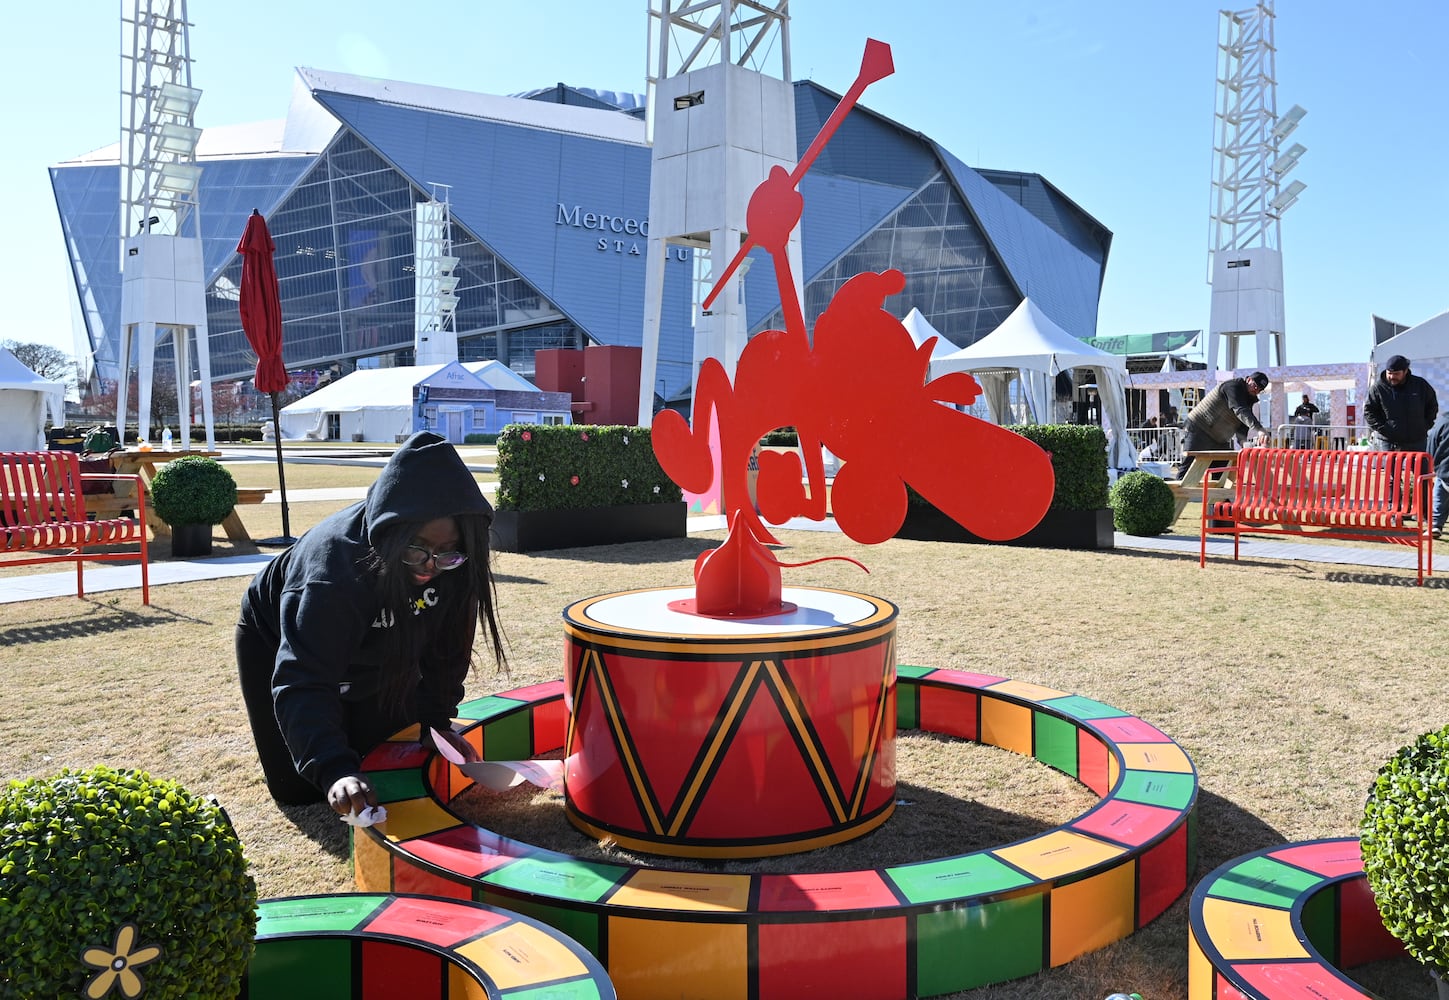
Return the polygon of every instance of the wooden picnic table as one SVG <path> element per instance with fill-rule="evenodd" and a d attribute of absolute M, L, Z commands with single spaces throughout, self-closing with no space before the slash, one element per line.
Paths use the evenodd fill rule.
<path fill-rule="evenodd" d="M 132 474 L 141 476 L 149 495 L 157 466 L 172 460 L 190 456 L 218 457 L 221 452 L 204 450 L 149 450 L 128 449 L 111 452 L 110 459 L 114 471 L 120 474 Z M 233 543 L 249 545 L 255 544 L 234 507 L 221 523 L 228 537 Z M 125 507 L 127 493 L 121 492 L 114 497 L 93 495 L 87 495 L 86 500 L 88 511 L 99 507 L 119 509 Z M 155 512 L 155 507 L 148 501 L 146 508 L 146 519 L 154 538 L 170 538 L 170 528 Z M 238 505 L 245 502 L 259 502 L 269 490 L 238 490 Z"/>
<path fill-rule="evenodd" d="M 1183 479 L 1169 483 L 1175 498 L 1175 519 L 1180 517 L 1188 503 L 1201 501 L 1203 480 L 1215 461 L 1231 464 L 1237 460 L 1238 451 L 1230 449 L 1193 451 L 1184 453 L 1192 460 Z M 1232 489 L 1225 483 L 1209 490 L 1209 503 L 1231 498 Z"/>

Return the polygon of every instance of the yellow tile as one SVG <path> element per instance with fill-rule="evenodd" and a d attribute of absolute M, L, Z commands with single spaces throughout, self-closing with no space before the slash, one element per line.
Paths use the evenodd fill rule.
<path fill-rule="evenodd" d="M 1183 750 L 1175 744 L 1165 743 L 1120 743 L 1116 745 L 1122 753 L 1128 769 L 1183 773 L 1191 773 L 1193 769 L 1190 761 Z"/>
<path fill-rule="evenodd" d="M 418 798 L 386 803 L 387 820 L 377 828 L 391 841 L 396 842 L 408 840 L 446 828 L 458 826 L 460 821 L 431 798 Z"/>
<path fill-rule="evenodd" d="M 1291 924 L 1291 911 L 1269 908 L 1241 902 L 1210 897 L 1204 901 L 1201 913 L 1203 925 L 1212 942 L 1227 960 L 1294 958 L 1307 957 L 1308 953 L 1299 942 Z"/>
<path fill-rule="evenodd" d="M 355 829 L 352 833 L 352 846 L 355 886 L 361 892 L 392 892 L 391 872 L 392 856 L 387 849 L 379 844 L 368 834 Z"/>
<path fill-rule="evenodd" d="M 1050 965 L 1057 966 L 1129 935 L 1135 930 L 1135 864 L 1129 862 L 1109 871 L 1053 890 L 1050 905 Z"/>
<path fill-rule="evenodd" d="M 501 926 L 497 931 L 453 949 L 484 969 L 499 989 L 504 990 L 542 984 L 588 973 L 587 967 L 569 947 L 546 930 L 529 924 L 514 922 Z"/>
<path fill-rule="evenodd" d="M 1052 879 L 1083 870 L 1127 853 L 1123 848 L 1065 830 L 1058 829 L 1023 843 L 994 850 L 995 855 L 1039 879 Z"/>
<path fill-rule="evenodd" d="M 1065 696 L 1069 693 L 1047 687 L 1026 682 L 1012 680 L 1008 680 L 1001 683 L 988 686 L 987 691 L 1006 693 L 1012 696 L 1032 701 L 1042 701 Z"/>
<path fill-rule="evenodd" d="M 642 920 L 610 916 L 608 924 L 608 975 L 618 994 L 631 1000 L 678 1000 L 682 997 L 708 997 L 712 1000 L 748 1000 L 748 938 L 745 926 Z"/>
<path fill-rule="evenodd" d="M 983 695 L 981 702 L 981 743 L 1000 747 L 1027 756 L 1032 755 L 1032 709 Z"/>
<path fill-rule="evenodd" d="M 698 872 L 640 869 L 610 897 L 611 904 L 659 909 L 677 909 L 703 911 L 743 912 L 748 905 L 750 880 L 748 876 L 718 875 Z"/>

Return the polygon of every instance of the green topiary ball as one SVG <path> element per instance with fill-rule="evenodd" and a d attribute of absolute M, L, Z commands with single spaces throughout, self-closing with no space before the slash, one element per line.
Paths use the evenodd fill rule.
<path fill-rule="evenodd" d="M 1444 977 L 1449 977 L 1449 725 L 1440 730 L 1421 735 L 1415 742 L 1398 750 L 1380 769 L 1366 801 L 1360 835 L 1363 866 L 1385 928 L 1404 945 L 1409 954 Z"/>
<path fill-rule="evenodd" d="M 219 463 L 207 456 L 187 456 L 164 463 L 153 477 L 149 500 L 159 517 L 169 525 L 217 525 L 235 508 L 237 496 L 235 481 L 229 472 Z"/>
<path fill-rule="evenodd" d="M 1122 475 L 1112 487 L 1109 494 L 1109 504 L 1113 511 L 1113 520 L 1115 529 L 1134 536 L 1155 536 L 1163 533 L 1173 524 L 1176 514 L 1174 494 L 1163 480 L 1145 471 L 1133 471 Z"/>
<path fill-rule="evenodd" d="M 236 833 L 219 805 L 188 793 L 180 784 L 135 770 L 116 770 L 100 766 L 84 771 L 65 770 L 53 777 L 11 781 L 0 793 L 0 994 L 17 997 L 110 996 L 142 995 L 145 999 L 237 996 L 254 946 L 257 892 Z"/>

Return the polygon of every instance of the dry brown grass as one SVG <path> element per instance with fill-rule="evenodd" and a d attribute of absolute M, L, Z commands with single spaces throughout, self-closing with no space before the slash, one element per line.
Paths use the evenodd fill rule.
<path fill-rule="evenodd" d="M 1412 573 L 1294 562 L 1219 561 L 1200 571 L 1193 558 L 1129 550 L 1095 553 L 902 541 L 866 548 L 830 533 L 787 532 L 790 561 L 848 552 L 871 567 L 869 577 L 839 562 L 786 571 L 786 585 L 836 586 L 886 596 L 900 607 L 898 642 L 901 662 L 991 672 L 1088 695 L 1142 716 L 1176 738 L 1193 758 L 1201 777 L 1199 875 L 1246 851 L 1290 840 L 1354 835 L 1365 790 L 1380 762 L 1419 733 L 1444 725 L 1449 632 L 1443 624 L 1445 579 L 1415 588 Z M 322 807 L 277 810 L 262 785 L 234 675 L 230 643 L 243 578 L 153 588 L 153 607 L 142 607 L 136 591 L 0 605 L 0 654 L 6 677 L 0 700 L 0 770 L 15 778 L 97 763 L 144 768 L 221 797 L 244 840 L 263 896 L 350 889 L 345 828 Z M 851 845 L 796 859 L 801 866 L 863 867 L 888 851 L 970 849 L 975 836 L 1017 837 L 1077 814 L 1086 798 L 1070 779 L 1003 752 L 933 737 L 911 737 L 902 745 L 902 798 L 911 799 L 882 830 Z M 713 533 L 684 540 L 496 557 L 501 602 L 513 653 L 509 677 L 483 663 L 469 683 L 469 697 L 560 676 L 560 610 L 575 599 L 624 589 L 685 584 L 695 555 L 721 538 Z M 1031 980 L 972 991 L 979 1000 L 1102 996 L 1114 989 L 1134 989 L 1150 1000 L 1180 1000 L 1186 996 L 1186 897 L 1150 926 L 1122 942 Z M 589 844 L 560 821 L 558 804 L 525 793 L 476 804 L 495 823 L 534 823 L 528 835 L 587 851 Z M 280 533 L 280 509 L 270 504 L 245 508 L 242 516 L 256 538 Z M 1412 971 L 1375 988 L 1398 997 L 1431 996 Z M 293 503 L 290 518 L 297 534 L 338 504 Z M 931 838 L 930 847 L 888 842 Z"/>

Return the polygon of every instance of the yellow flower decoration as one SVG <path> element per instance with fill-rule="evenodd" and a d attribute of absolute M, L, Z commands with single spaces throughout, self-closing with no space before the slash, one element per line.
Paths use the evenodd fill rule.
<path fill-rule="evenodd" d="M 90 1000 L 98 1000 L 108 995 L 118 983 L 122 995 L 130 1000 L 140 996 L 144 988 L 144 980 L 133 970 L 158 958 L 162 954 L 159 946 L 147 946 L 132 952 L 138 932 L 136 925 L 128 922 L 119 928 L 112 948 L 87 948 L 82 954 L 82 960 L 86 965 L 103 970 L 95 975 L 86 985 L 84 996 Z"/>

